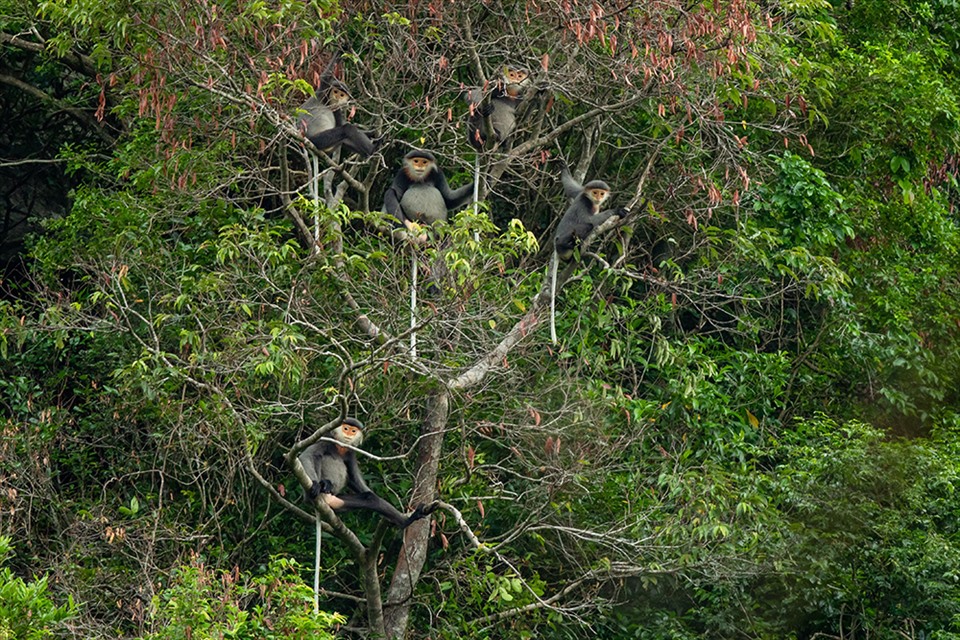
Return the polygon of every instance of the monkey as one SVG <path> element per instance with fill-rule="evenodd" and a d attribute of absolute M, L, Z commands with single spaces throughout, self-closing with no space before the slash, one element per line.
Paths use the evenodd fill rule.
<path fill-rule="evenodd" d="M 624 217 L 628 212 L 624 209 L 600 211 L 601 206 L 610 198 L 611 188 L 602 180 L 594 180 L 582 185 L 573 178 L 568 169 L 564 167 L 561 176 L 564 193 L 571 201 L 556 230 L 551 268 L 551 341 L 557 345 L 555 322 L 555 304 L 557 271 L 560 260 L 567 261 L 573 258 L 577 246 L 592 233 L 594 229 L 613 216 Z"/>
<path fill-rule="evenodd" d="M 415 231 L 414 223 L 432 224 L 439 221 L 446 222 L 449 212 L 464 205 L 470 200 L 473 186 L 469 184 L 452 191 L 433 154 L 425 150 L 412 150 L 403 157 L 401 169 L 397 173 L 391 186 L 384 195 L 383 210 L 395 218 L 409 231 Z M 410 327 L 416 327 L 416 299 L 418 268 L 418 257 L 411 246 L 411 272 Z M 411 356 L 416 359 L 416 332 L 411 330 L 410 337 Z M 424 235 L 417 235 L 416 240 L 421 243 L 426 240 Z"/>
<path fill-rule="evenodd" d="M 322 495 L 326 503 L 336 512 L 366 509 L 376 512 L 401 529 L 430 514 L 435 508 L 431 505 L 418 505 L 410 515 L 405 516 L 388 502 L 375 494 L 366 484 L 360 471 L 355 452 L 343 446 L 359 447 L 363 440 L 363 424 L 356 419 L 346 418 L 342 424 L 329 435 L 341 445 L 320 440 L 304 450 L 298 457 L 312 485 L 305 493 L 311 501 Z M 348 486 L 356 493 L 347 495 L 338 495 Z"/>
<path fill-rule="evenodd" d="M 480 172 L 480 154 L 488 144 L 495 146 L 505 141 L 516 130 L 517 110 L 523 99 L 529 83 L 529 73 L 524 69 L 503 66 L 502 76 L 498 81 L 488 101 L 484 104 L 482 90 L 476 89 L 469 91 L 466 96 L 466 101 L 472 106 L 467 128 L 468 142 L 477 152 L 474 159 L 473 194 L 472 198 L 474 211 L 478 210 Z M 479 232 L 474 232 L 474 240 L 479 242 Z"/>
<path fill-rule="evenodd" d="M 396 174 L 392 184 L 384 195 L 383 210 L 394 217 L 408 229 L 412 229 L 412 223 L 432 224 L 439 221 L 447 221 L 449 211 L 459 208 L 470 200 L 472 185 L 467 185 L 455 190 L 451 190 L 442 171 L 438 166 L 436 158 L 431 152 L 424 150 L 413 150 L 404 155 L 401 168 Z"/>
<path fill-rule="evenodd" d="M 614 215 L 621 217 L 627 212 L 623 209 L 600 211 L 601 207 L 611 195 L 611 188 L 602 180 L 593 180 L 582 186 L 572 176 L 568 169 L 564 168 L 561 177 L 565 195 L 572 201 L 559 223 L 554 240 L 555 247 L 559 258 L 566 261 L 571 258 L 577 245 L 583 240 L 598 226 Z"/>
<path fill-rule="evenodd" d="M 480 105 L 473 110 L 468 122 L 468 141 L 478 152 L 491 142 L 495 144 L 503 142 L 512 134 L 516 127 L 516 111 L 522 101 L 529 82 L 529 73 L 524 69 L 504 67 L 502 76 L 487 103 Z M 472 104 L 480 102 L 477 90 L 468 94 L 468 99 Z"/>
<path fill-rule="evenodd" d="M 366 133 L 345 120 L 342 111 L 352 97 L 342 84 L 335 80 L 322 82 L 316 93 L 299 108 L 299 125 L 304 134 L 318 149 L 325 150 L 341 145 L 350 151 L 366 158 L 374 153 L 377 146 Z"/>
<path fill-rule="evenodd" d="M 355 453 L 352 449 L 326 441 L 318 441 L 301 452 L 298 458 L 311 482 L 311 486 L 303 493 L 312 502 L 322 495 L 325 502 L 336 512 L 360 509 L 368 509 L 377 512 L 399 528 L 404 529 L 414 522 L 431 514 L 437 508 L 437 503 L 426 505 L 420 504 L 408 517 L 402 514 L 388 502 L 375 494 L 366 484 L 360 472 Z M 359 447 L 363 440 L 363 423 L 353 418 L 345 418 L 342 424 L 330 434 L 332 439 L 345 445 Z M 314 612 L 319 611 L 319 571 L 322 533 L 321 520 L 317 513 L 315 526 Z M 349 495 L 337 495 L 348 486 L 358 493 Z"/>

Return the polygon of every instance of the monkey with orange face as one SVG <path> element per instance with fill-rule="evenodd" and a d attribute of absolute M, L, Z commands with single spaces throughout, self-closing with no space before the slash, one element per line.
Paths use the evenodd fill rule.
<path fill-rule="evenodd" d="M 365 158 L 373 154 L 377 147 L 368 134 L 346 120 L 343 113 L 351 98 L 349 93 L 343 85 L 338 82 L 325 82 L 318 91 L 300 107 L 298 120 L 301 131 L 318 149 L 326 151 L 339 145 Z"/>
<path fill-rule="evenodd" d="M 364 509 L 375 511 L 400 528 L 405 528 L 417 520 L 430 514 L 435 509 L 433 505 L 419 505 L 408 517 L 402 514 L 388 502 L 375 494 L 366 484 L 360 472 L 355 451 L 349 447 L 359 447 L 363 440 L 362 422 L 348 417 L 337 429 L 330 433 L 330 438 L 336 442 L 320 440 L 304 450 L 298 458 L 312 484 L 306 492 L 311 501 L 322 495 L 327 505 L 337 512 Z M 348 488 L 355 492 L 347 495 L 339 495 Z"/>
<path fill-rule="evenodd" d="M 626 209 L 600 211 L 611 195 L 611 188 L 602 180 L 593 180 L 582 186 L 571 174 L 565 166 L 560 176 L 564 191 L 570 203 L 558 225 L 554 240 L 554 250 L 550 268 L 551 288 L 550 301 L 551 305 L 550 316 L 551 339 L 554 344 L 558 343 L 555 322 L 555 304 L 558 266 L 560 260 L 567 261 L 572 259 L 579 244 L 604 222 L 614 216 L 622 218 L 628 214 Z"/>
<path fill-rule="evenodd" d="M 407 153 L 402 160 L 402 165 L 384 196 L 383 210 L 395 218 L 410 230 L 413 223 L 427 225 L 447 220 L 449 211 L 459 208 L 469 202 L 472 187 L 468 184 L 456 190 L 451 190 L 442 171 L 438 166 L 436 158 L 431 152 L 424 150 L 414 150 Z"/>
<path fill-rule="evenodd" d="M 558 225 L 554 242 L 556 251 L 560 260 L 568 260 L 573 256 L 575 248 L 598 226 L 614 215 L 621 217 L 627 213 L 624 209 L 600 211 L 611 195 L 611 188 L 602 180 L 593 180 L 582 186 L 571 176 L 568 170 L 564 168 L 561 178 L 565 194 L 572 201 Z"/>
<path fill-rule="evenodd" d="M 482 91 L 472 90 L 467 97 L 468 101 L 476 105 L 469 119 L 468 126 L 468 142 L 478 151 L 502 142 L 510 136 L 516 128 L 516 111 L 522 101 L 529 83 L 529 75 L 526 70 L 510 67 L 504 67 L 502 76 L 486 104 L 479 104 L 482 98 Z"/>

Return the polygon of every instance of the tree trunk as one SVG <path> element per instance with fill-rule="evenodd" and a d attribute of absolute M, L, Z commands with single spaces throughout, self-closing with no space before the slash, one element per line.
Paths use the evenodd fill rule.
<path fill-rule="evenodd" d="M 384 616 L 387 637 L 393 639 L 403 638 L 407 627 L 414 588 L 418 581 L 427 556 L 431 518 L 424 518 L 410 525 L 404 533 L 404 541 L 387 594 Z M 449 393 L 445 388 L 437 391 L 427 399 L 426 414 L 422 431 L 423 437 L 419 445 L 418 468 L 413 494 L 413 504 L 427 504 L 434 500 L 439 461 L 442 451 L 443 435 L 449 416 Z"/>

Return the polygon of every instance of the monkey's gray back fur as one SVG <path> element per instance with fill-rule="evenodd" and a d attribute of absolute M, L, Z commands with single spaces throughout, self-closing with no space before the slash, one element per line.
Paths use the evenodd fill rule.
<path fill-rule="evenodd" d="M 432 224 L 438 221 L 446 221 L 448 213 L 446 203 L 442 194 L 432 183 L 413 183 L 407 189 L 402 196 L 400 204 L 406 217 L 422 224 Z"/>
<path fill-rule="evenodd" d="M 504 98 L 493 100 L 493 110 L 490 116 L 491 125 L 497 137 L 498 141 L 502 141 L 511 135 L 516 127 L 516 107 L 519 101 L 516 99 Z"/>
<path fill-rule="evenodd" d="M 302 112 L 299 117 L 300 126 L 305 132 L 306 138 L 314 137 L 323 132 L 332 129 L 336 126 L 336 119 L 332 110 L 315 95 L 307 100 L 300 108 Z"/>

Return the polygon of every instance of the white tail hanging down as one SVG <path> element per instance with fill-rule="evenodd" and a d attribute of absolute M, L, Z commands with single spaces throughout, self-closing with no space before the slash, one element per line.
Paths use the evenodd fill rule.
<path fill-rule="evenodd" d="M 552 255 L 550 270 L 551 285 L 550 290 L 550 321 L 551 341 L 555 346 L 558 342 L 555 323 L 555 306 L 557 278 L 557 273 L 559 260 L 557 251 L 555 250 Z"/>
<path fill-rule="evenodd" d="M 416 331 L 413 330 L 416 326 L 417 321 L 416 316 L 417 292 L 418 280 L 418 257 L 415 248 L 411 247 L 410 251 L 411 259 L 411 274 L 410 297 L 410 329 L 411 327 L 410 342 L 411 358 L 415 360 L 417 357 L 417 338 Z"/>

